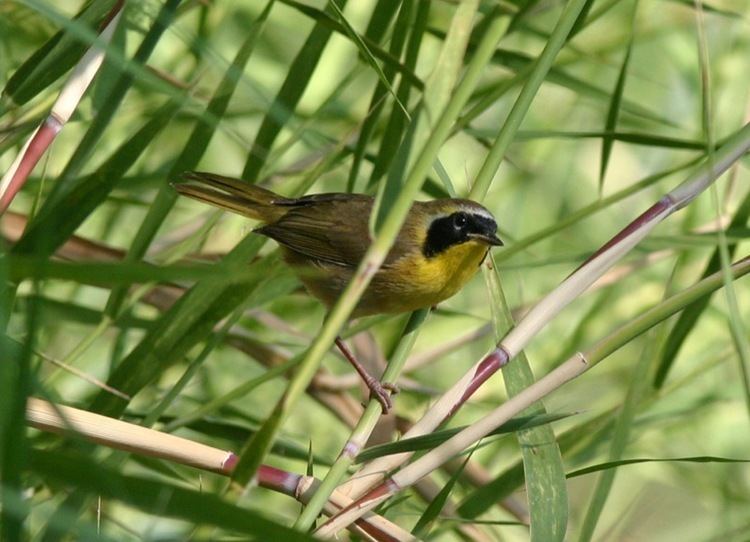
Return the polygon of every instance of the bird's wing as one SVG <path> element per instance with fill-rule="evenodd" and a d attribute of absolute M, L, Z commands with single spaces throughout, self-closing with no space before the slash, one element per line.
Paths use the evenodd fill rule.
<path fill-rule="evenodd" d="M 355 267 L 362 258 L 370 243 L 368 224 L 373 199 L 365 196 L 326 194 L 297 199 L 287 204 L 292 208 L 276 222 L 263 226 L 255 231 L 273 239 L 284 246 L 311 259 L 342 266 Z"/>

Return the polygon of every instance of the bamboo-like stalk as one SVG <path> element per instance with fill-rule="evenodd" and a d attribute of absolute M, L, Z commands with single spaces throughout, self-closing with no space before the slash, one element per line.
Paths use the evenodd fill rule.
<path fill-rule="evenodd" d="M 78 433 L 95 442 L 109 447 L 131 451 L 144 455 L 162 458 L 221 474 L 228 474 L 236 462 L 236 455 L 229 451 L 221 450 L 172 435 L 67 406 L 55 405 L 37 398 L 30 397 L 27 402 L 27 421 L 35 428 L 49 432 L 60 433 L 71 431 Z"/>
<path fill-rule="evenodd" d="M 613 237 L 581 265 L 549 294 L 534 306 L 517 325 L 496 346 L 490 353 L 467 371 L 403 437 L 408 438 L 419 436 L 433 431 L 456 411 L 488 378 L 520 352 L 543 327 L 643 239 L 658 224 L 668 216 L 685 206 L 696 197 L 750 148 L 750 122 L 731 137 L 715 154 L 711 163 L 705 163 L 683 182 L 648 209 Z M 409 459 L 411 453 L 403 453 L 377 459 L 364 467 L 340 489 L 355 499 L 365 491 L 382 480 L 384 475 Z"/>
<path fill-rule="evenodd" d="M 224 475 L 230 475 L 237 462 L 237 457 L 233 452 L 212 447 L 187 439 L 71 407 L 54 404 L 31 396 L 27 402 L 26 415 L 27 423 L 37 429 L 58 434 L 73 432 L 94 442 L 113 448 L 171 461 Z M 319 483 L 315 478 L 292 473 L 263 464 L 257 474 L 257 481 L 260 486 L 292 497 L 304 504 L 308 503 Z M 378 515 L 371 515 L 356 525 L 354 531 L 370 540 L 383 541 L 393 540 L 409 541 L 414 539 L 412 535 Z M 339 492 L 333 492 L 329 501 L 325 502 L 324 513 L 331 515 L 351 504 L 352 500 Z"/>
<path fill-rule="evenodd" d="M 678 312 L 696 300 L 722 287 L 724 283 L 723 272 L 717 272 L 638 316 L 589 348 L 576 353 L 548 374 L 475 423 L 398 472 L 357 500 L 349 507 L 325 523 L 316 533 L 322 537 L 330 537 L 397 492 L 409 486 L 482 438 L 515 415 L 589 369 L 632 340 L 658 323 Z M 734 281 L 750 272 L 750 255 L 732 265 L 731 269 Z"/>
<path fill-rule="evenodd" d="M 18 192 L 23 186 L 36 165 L 72 115 L 94 77 L 103 63 L 107 46 L 111 40 L 121 15 L 122 1 L 115 4 L 105 20 L 106 22 L 97 41 L 90 47 L 75 67 L 62 89 L 48 116 L 29 138 L 13 162 L 0 181 L 0 215 L 5 212 Z"/>
<path fill-rule="evenodd" d="M 378 402 L 371 399 L 336 460 L 307 506 L 300 515 L 295 524 L 295 528 L 306 531 L 312 525 L 330 496 L 347 473 L 355 458 L 365 445 L 376 425 L 381 413 L 381 408 Z M 427 310 L 421 310 L 413 313 L 407 324 L 403 337 L 391 358 L 383 375 L 383 381 L 390 382 L 394 380 L 404 367 L 408 353 L 416 340 L 418 333 L 419 327 L 427 315 Z"/>

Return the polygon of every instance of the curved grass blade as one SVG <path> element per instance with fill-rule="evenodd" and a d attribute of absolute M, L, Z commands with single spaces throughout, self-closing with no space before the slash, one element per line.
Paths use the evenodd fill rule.
<path fill-rule="evenodd" d="M 386 88 L 384 84 L 379 81 L 374 90 L 369 105 L 367 115 L 362 124 L 357 142 L 353 152 L 353 158 L 347 182 L 347 192 L 355 191 L 356 182 L 362 162 L 365 156 L 367 146 L 372 136 L 385 106 Z M 394 26 L 393 34 L 389 48 L 389 52 L 399 58 L 405 44 L 414 11 L 413 0 L 407 0 L 401 4 Z M 385 21 L 379 21 L 384 15 L 393 13 L 396 9 L 398 3 L 394 0 L 381 0 L 375 10 L 372 19 L 365 36 L 371 39 L 379 40 L 385 31 L 385 27 L 389 24 L 390 16 Z M 391 65 L 385 65 L 383 73 L 391 85 L 395 79 L 396 71 Z M 382 11 L 378 9 L 382 5 L 384 9 Z M 377 35 L 372 29 L 377 29 Z M 378 24 L 373 23 L 378 20 Z"/>
<path fill-rule="evenodd" d="M 547 424 L 539 427 L 520 430 L 516 434 L 523 458 L 527 496 L 531 521 L 531 541 L 563 540 L 566 531 L 568 515 L 568 504 L 567 487 L 560 449 L 551 426 Z M 507 330 L 515 326 L 507 301 L 501 287 L 496 266 L 492 266 L 485 274 L 490 299 L 496 338 L 501 338 Z M 534 383 L 535 379 L 525 353 L 521 351 L 513 362 L 503 367 L 502 374 L 509 397 L 516 395 Z M 522 414 L 534 416 L 543 416 L 547 414 L 544 404 L 540 401 L 522 412 Z"/>
<path fill-rule="evenodd" d="M 265 163 L 268 155 L 277 137 L 292 115 L 307 86 L 327 44 L 333 31 L 329 27 L 318 20 L 297 55 L 289 67 L 288 74 L 263 120 L 249 154 L 242 173 L 242 177 L 251 183 L 256 182 Z M 330 15 L 336 12 L 329 3 L 324 12 Z M 346 4 L 346 0 L 339 0 L 338 8 L 343 8 Z"/>
<path fill-rule="evenodd" d="M 413 70 L 400 62 L 395 56 L 381 48 L 375 41 L 370 40 L 369 34 L 366 34 L 363 41 L 374 56 L 382 61 L 385 65 L 393 67 L 398 73 L 414 87 L 421 90 L 425 87 L 421 79 L 417 76 Z M 321 24 L 348 39 L 350 38 L 341 24 L 330 13 L 293 0 L 279 0 L 283 3 L 297 10 L 301 13 L 309 17 L 314 21 Z M 377 13 L 373 13 L 373 21 L 380 18 Z M 339 5 L 339 9 L 343 9 L 344 5 Z M 419 0 L 423 2 L 430 0 Z"/>
<path fill-rule="evenodd" d="M 403 439 L 397 441 L 370 447 L 362 451 L 356 458 L 356 463 L 363 463 L 384 456 L 407 452 L 413 452 L 431 449 L 441 444 L 465 428 L 464 426 L 447 429 L 416 437 Z M 563 414 L 538 414 L 527 416 L 520 416 L 510 420 L 488 435 L 492 436 L 510 433 L 545 425 L 568 417 L 572 414 L 561 413 Z"/>
<path fill-rule="evenodd" d="M 346 34 L 355 45 L 365 59 L 368 65 L 370 65 L 378 77 L 380 84 L 384 86 L 394 99 L 396 103 L 405 114 L 407 110 L 403 103 L 399 100 L 398 96 L 392 87 L 389 79 L 378 64 L 372 53 L 362 38 L 351 25 L 345 17 L 343 13 L 334 0 L 330 0 L 328 4 L 333 10 L 337 16 Z"/>
<path fill-rule="evenodd" d="M 691 457 L 663 458 L 634 458 L 615 461 L 607 462 L 576 470 L 566 474 L 567 478 L 574 478 L 580 476 L 628 465 L 645 463 L 660 462 L 665 462 L 669 463 L 676 462 L 701 463 L 750 463 L 750 459 L 740 459 L 715 456 L 693 456 Z"/>
<path fill-rule="evenodd" d="M 605 133 L 613 133 L 616 129 L 624 92 L 625 84 L 634 41 L 634 29 L 632 27 L 627 47 L 610 102 L 604 129 Z M 608 165 L 614 141 L 611 136 L 605 136 L 602 141 L 602 146 L 600 162 L 599 183 L 599 192 L 602 193 Z M 631 23 L 634 27 L 637 8 L 637 0 L 635 0 L 632 8 L 633 12 Z M 586 7 L 591 8 L 591 3 Z"/>
<path fill-rule="evenodd" d="M 439 517 L 441 512 L 447 501 L 456 483 L 462 474 L 467 464 L 471 458 L 472 454 L 470 452 L 462 463 L 460 467 L 455 470 L 447 482 L 437 495 L 427 506 L 412 530 L 412 534 L 420 540 L 426 538 L 432 526 Z"/>
<path fill-rule="evenodd" d="M 30 56 L 11 76 L 2 92 L 2 98 L 18 106 L 24 104 L 49 87 L 77 63 L 91 43 L 83 39 L 80 32 L 74 32 L 64 27 L 54 35 Z M 122 0 L 96 0 L 87 4 L 72 20 L 91 30 L 88 37 L 95 38 L 95 28 L 104 28 L 111 17 L 121 9 Z"/>

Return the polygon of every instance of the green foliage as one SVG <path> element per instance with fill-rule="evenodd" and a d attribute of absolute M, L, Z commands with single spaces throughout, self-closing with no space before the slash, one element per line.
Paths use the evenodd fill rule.
<path fill-rule="evenodd" d="M 426 436 L 396 441 L 403 428 L 418 420 L 435 394 L 450 387 L 495 342 L 487 327 L 493 316 L 500 335 L 614 233 L 656 201 L 742 125 L 750 87 L 746 2 L 437 2 L 428 0 L 181 2 L 179 0 L 129 0 L 102 70 L 9 209 L 16 214 L 2 218 L 7 239 L 0 255 L 0 539 L 312 539 L 293 528 L 301 505 L 285 494 L 247 483 L 263 463 L 324 479 L 363 411 L 348 370 L 323 344 L 310 356 L 309 348 L 322 333 L 323 307 L 303 293 L 271 243 L 251 233 L 254 224 L 179 199 L 170 185 L 185 169 L 239 176 L 285 195 L 349 190 L 378 197 L 371 233 L 378 243 L 394 232 L 412 197 L 470 196 L 481 201 L 497 218 L 505 246 L 494 253 L 489 287 L 477 278 L 401 340 L 404 318 L 382 317 L 350 323 L 341 335 L 370 331 L 375 340 L 355 342 L 362 357 L 408 358 L 395 399 L 398 431 L 387 423 L 356 461 L 436 447 L 576 352 L 592 345 L 663 298 L 747 255 L 750 216 L 747 158 L 719 182 L 715 201 L 708 195 L 671 217 L 606 279 L 555 319 L 503 373 L 506 389 L 497 375 L 447 425 Z M 446 473 L 434 473 L 442 489 L 431 505 L 408 489 L 379 511 L 407 532 L 414 530 L 427 540 L 465 540 L 475 528 L 486 539 L 734 540 L 747 526 L 749 278 L 736 279 L 729 295 L 704 295 L 647 333 L 635 329 L 626 346 L 497 432 L 515 435 L 485 439 Z M 5 173 L 31 132 L 43 121 L 63 82 L 93 43 L 116 2 L 21 0 L 0 5 L 0 173 Z M 234 478 L 243 487 L 228 486 L 226 477 L 29 429 L 22 418 L 27 395 L 49 399 L 173 433 L 241 456 Z M 117 396 L 62 368 L 60 362 L 110 385 L 133 399 Z M 327 488 L 351 471 L 347 462 L 333 469 Z M 408 356 L 431 356 L 430 365 L 412 368 Z M 298 527 L 313 523 L 319 502 L 304 516 Z M 499 300 L 507 298 L 512 321 Z"/>

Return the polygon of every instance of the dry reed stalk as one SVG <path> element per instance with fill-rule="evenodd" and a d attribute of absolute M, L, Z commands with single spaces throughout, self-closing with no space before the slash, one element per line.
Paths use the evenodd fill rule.
<path fill-rule="evenodd" d="M 187 439 L 71 407 L 54 404 L 31 396 L 27 402 L 26 416 L 28 424 L 40 430 L 58 434 L 73 433 L 108 447 L 175 462 L 226 476 L 230 475 L 237 462 L 237 457 L 233 452 L 212 447 Z M 303 504 L 309 500 L 319 482 L 312 477 L 294 474 L 264 464 L 258 471 L 257 482 L 262 487 L 291 496 Z M 415 539 L 410 534 L 392 523 L 377 515 L 371 515 L 356 525 L 354 531 L 370 540 L 382 541 L 387 540 L 407 541 Z M 335 491 L 325 509 L 326 514 L 332 514 L 351 504 L 351 500 Z"/>

